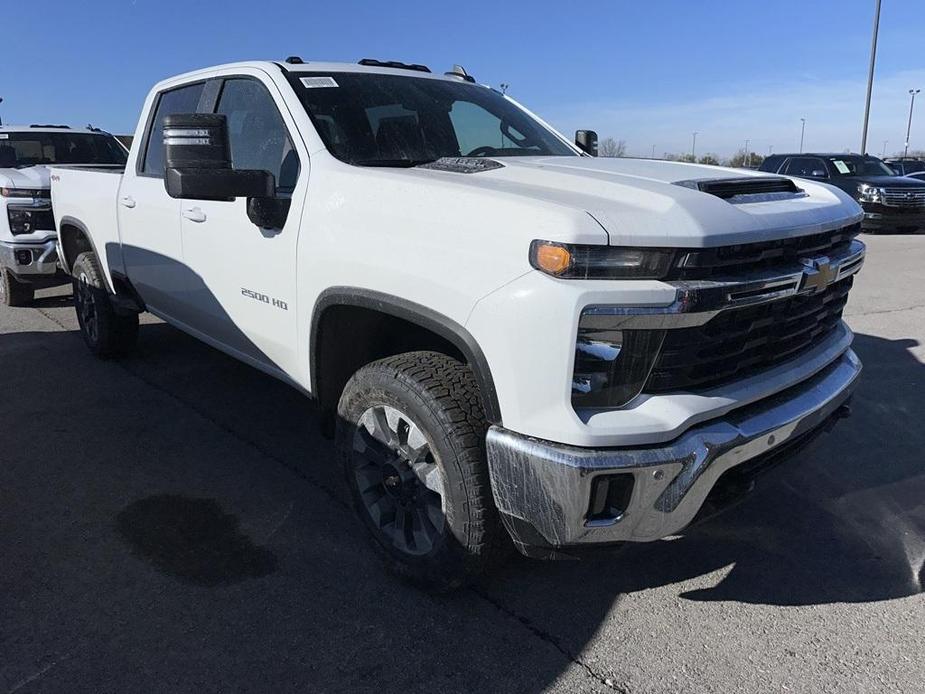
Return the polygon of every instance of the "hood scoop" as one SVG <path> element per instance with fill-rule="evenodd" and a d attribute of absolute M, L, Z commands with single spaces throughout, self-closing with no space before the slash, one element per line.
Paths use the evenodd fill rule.
<path fill-rule="evenodd" d="M 450 172 L 468 174 L 488 171 L 504 167 L 504 164 L 498 161 L 481 157 L 443 157 L 432 162 L 418 166 L 417 168 L 428 169 Z"/>
<path fill-rule="evenodd" d="M 732 204 L 756 203 L 805 197 L 806 193 L 796 185 L 792 179 L 781 177 L 744 177 L 740 178 L 708 179 L 687 180 L 675 182 L 675 185 L 691 188 L 720 198 Z"/>

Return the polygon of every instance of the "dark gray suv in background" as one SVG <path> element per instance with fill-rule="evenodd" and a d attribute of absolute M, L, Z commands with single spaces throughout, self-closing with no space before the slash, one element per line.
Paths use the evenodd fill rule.
<path fill-rule="evenodd" d="M 777 154 L 769 156 L 760 166 L 760 170 L 775 173 L 825 182 L 842 189 L 854 197 L 862 206 L 865 214 L 861 229 L 868 232 L 887 231 L 898 231 L 907 232 L 925 228 L 925 182 L 915 179 L 897 175 L 891 167 L 876 157 L 853 154 L 829 154 L 808 153 L 804 154 Z"/>

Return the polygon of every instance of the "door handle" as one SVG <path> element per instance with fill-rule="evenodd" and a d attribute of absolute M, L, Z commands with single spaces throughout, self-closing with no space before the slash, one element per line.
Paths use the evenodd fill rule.
<path fill-rule="evenodd" d="M 206 214 L 198 207 L 182 210 L 182 215 L 184 218 L 197 223 L 205 222 L 207 218 Z"/>
<path fill-rule="evenodd" d="M 130 196 L 124 196 L 120 199 L 120 203 L 125 207 L 130 208 L 134 208 L 136 205 L 135 199 Z"/>

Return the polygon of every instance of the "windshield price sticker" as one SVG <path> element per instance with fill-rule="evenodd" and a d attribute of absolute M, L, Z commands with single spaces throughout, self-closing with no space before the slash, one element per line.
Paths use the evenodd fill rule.
<path fill-rule="evenodd" d="M 323 77 L 302 77 L 300 80 L 304 87 L 310 88 L 339 87 L 334 78 L 327 76 Z"/>
<path fill-rule="evenodd" d="M 850 170 L 848 165 L 844 161 L 838 160 L 833 160 L 833 163 L 837 169 L 841 174 L 849 174 Z"/>

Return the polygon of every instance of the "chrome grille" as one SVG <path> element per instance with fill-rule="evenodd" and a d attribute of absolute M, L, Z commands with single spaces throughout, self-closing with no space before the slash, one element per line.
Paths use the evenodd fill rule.
<path fill-rule="evenodd" d="M 925 187 L 921 188 L 883 188 L 883 194 L 884 204 L 889 206 L 900 207 L 925 207 Z"/>
<path fill-rule="evenodd" d="M 781 300 L 724 312 L 704 325 L 667 331 L 663 345 L 643 392 L 656 393 L 710 388 L 744 378 L 798 356 L 824 341 L 839 324 L 854 277 L 847 277 L 814 294 L 800 294 Z"/>

